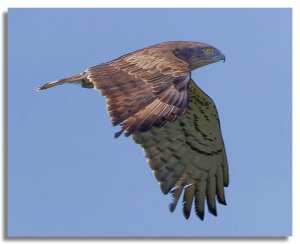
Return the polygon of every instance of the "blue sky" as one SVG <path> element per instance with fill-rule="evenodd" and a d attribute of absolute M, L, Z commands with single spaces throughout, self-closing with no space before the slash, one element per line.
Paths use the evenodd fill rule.
<path fill-rule="evenodd" d="M 291 9 L 38 9 L 10 9 L 8 16 L 8 215 L 8 235 L 13 236 L 253 236 L 291 235 L 291 40 Z M 113 134 L 119 129 L 112 127 L 105 109 L 105 99 L 95 91 L 74 85 L 62 86 L 38 93 L 35 88 L 47 82 L 78 73 L 93 65 L 111 60 L 131 51 L 157 43 L 171 40 L 188 40 L 208 43 L 220 49 L 226 56 L 226 62 L 210 65 L 193 72 L 192 77 L 202 89 L 213 98 L 218 108 L 230 169 L 230 186 L 226 190 L 227 206 L 218 205 L 218 218 L 207 213 L 203 223 L 192 213 L 189 220 L 184 219 L 180 205 L 173 215 L 167 210 L 171 197 L 162 194 L 140 148 L 129 138 L 114 139 Z"/>

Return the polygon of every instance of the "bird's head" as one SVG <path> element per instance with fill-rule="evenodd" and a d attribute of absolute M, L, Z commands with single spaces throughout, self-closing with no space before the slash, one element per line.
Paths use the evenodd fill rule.
<path fill-rule="evenodd" d="M 176 48 L 175 46 L 173 52 L 178 58 L 185 60 L 189 65 L 192 70 L 196 69 L 203 66 L 223 60 L 224 63 L 225 61 L 225 55 L 222 53 L 216 48 L 210 45 L 204 43 L 192 42 L 177 42 Z"/>

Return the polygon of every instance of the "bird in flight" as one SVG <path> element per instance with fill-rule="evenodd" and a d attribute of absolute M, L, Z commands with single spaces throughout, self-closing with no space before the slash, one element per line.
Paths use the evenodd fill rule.
<path fill-rule="evenodd" d="M 186 219 L 190 218 L 191 209 L 194 203 L 195 214 L 203 221 L 206 204 L 210 213 L 217 217 L 216 200 L 221 204 L 226 205 L 224 189 L 229 183 L 228 167 L 224 145 L 221 132 L 219 117 L 213 100 L 198 87 L 191 77 L 191 71 L 203 66 L 220 61 L 225 61 L 225 56 L 216 48 L 205 43 L 181 41 L 171 41 L 162 43 L 129 53 L 114 60 L 91 67 L 79 74 L 42 85 L 38 90 L 42 90 L 59 85 L 71 83 L 79 83 L 84 88 L 94 88 L 106 97 L 107 110 L 114 126 L 121 125 L 121 130 L 115 134 L 116 139 L 123 133 L 127 136 L 132 135 L 133 140 L 143 148 L 149 165 L 159 183 L 162 193 L 172 195 L 172 201 L 169 206 L 170 212 L 174 211 L 183 191 L 183 213 Z"/>

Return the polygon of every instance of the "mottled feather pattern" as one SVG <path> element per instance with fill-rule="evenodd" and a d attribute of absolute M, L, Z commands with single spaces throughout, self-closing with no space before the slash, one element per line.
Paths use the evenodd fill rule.
<path fill-rule="evenodd" d="M 102 95 L 107 97 L 107 109 L 112 119 L 113 125 L 121 125 L 123 130 L 127 136 L 131 135 L 134 131 L 139 131 L 143 132 L 149 130 L 152 126 L 161 127 L 167 121 L 174 121 L 179 116 L 185 113 L 187 109 L 189 98 L 189 93 L 190 71 L 187 63 L 177 58 L 172 52 L 168 51 L 161 53 L 154 49 L 146 49 L 126 57 L 123 57 L 110 62 L 92 67 L 86 70 L 89 79 L 100 92 Z"/>
<path fill-rule="evenodd" d="M 209 210 L 213 215 L 217 215 L 216 204 L 216 198 L 220 204 L 226 204 L 224 191 L 224 187 L 228 185 L 228 169 L 224 145 L 222 139 L 218 115 L 213 101 L 191 81 L 190 86 L 190 102 L 186 114 L 179 117 L 173 122 L 167 122 L 162 128 L 153 128 L 147 132 L 143 133 L 137 132 L 133 133 L 133 138 L 135 142 L 141 145 L 144 149 L 149 165 L 153 171 L 156 178 L 160 183 L 161 189 L 164 194 L 171 192 L 173 200 L 170 206 L 170 211 L 174 211 L 181 194 L 184 191 L 183 204 L 183 210 L 185 218 L 189 218 L 194 199 L 195 211 L 201 220 L 204 218 L 204 205 L 205 198 Z"/>

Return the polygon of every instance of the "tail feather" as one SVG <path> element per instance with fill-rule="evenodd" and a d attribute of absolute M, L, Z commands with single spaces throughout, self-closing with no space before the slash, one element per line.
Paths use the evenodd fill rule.
<path fill-rule="evenodd" d="M 65 78 L 55 81 L 48 83 L 45 84 L 37 88 L 38 91 L 43 90 L 56 86 L 68 83 L 82 83 L 83 87 L 90 83 L 87 79 L 87 74 L 85 72 L 69 77 Z"/>

